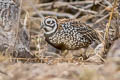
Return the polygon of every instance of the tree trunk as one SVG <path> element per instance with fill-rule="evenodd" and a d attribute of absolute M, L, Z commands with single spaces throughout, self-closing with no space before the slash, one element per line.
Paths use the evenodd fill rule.
<path fill-rule="evenodd" d="M 25 27 L 20 27 L 19 22 L 20 18 L 20 14 L 21 10 L 20 12 L 21 8 L 20 10 L 21 6 L 20 8 L 21 4 L 21 0 L 0 0 L 0 49 L 1 53 L 3 53 L 9 55 L 7 54 L 12 54 L 12 56 L 17 57 L 33 57 L 30 54 L 30 49 L 29 45 L 30 41 L 29 35 Z"/>

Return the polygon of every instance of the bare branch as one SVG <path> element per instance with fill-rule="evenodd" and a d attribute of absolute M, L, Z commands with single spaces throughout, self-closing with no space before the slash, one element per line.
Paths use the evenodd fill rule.
<path fill-rule="evenodd" d="M 43 15 L 53 15 L 63 17 L 75 18 L 73 17 L 75 16 L 67 13 L 61 13 L 50 11 L 39 11 L 39 13 L 41 13 Z M 35 15 L 37 13 L 35 12 L 32 14 Z"/>

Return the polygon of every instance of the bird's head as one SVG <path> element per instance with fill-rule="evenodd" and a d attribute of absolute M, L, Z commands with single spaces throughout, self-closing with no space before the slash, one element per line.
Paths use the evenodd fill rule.
<path fill-rule="evenodd" d="M 41 28 L 43 28 L 45 32 L 45 34 L 50 34 L 55 32 L 58 26 L 57 21 L 57 19 L 53 17 L 45 17 L 42 21 Z"/>

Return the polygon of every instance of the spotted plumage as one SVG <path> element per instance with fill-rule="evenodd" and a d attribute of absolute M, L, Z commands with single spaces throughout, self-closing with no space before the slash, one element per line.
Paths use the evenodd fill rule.
<path fill-rule="evenodd" d="M 84 23 L 83 23 L 76 19 L 57 19 L 53 17 L 46 17 L 42 22 L 42 26 L 44 29 L 45 33 L 44 33 L 46 41 L 53 46 L 58 49 L 65 50 L 65 49 L 69 50 L 73 50 L 81 48 L 85 48 L 89 46 L 93 41 L 98 40 L 99 40 L 98 37 L 98 35 L 94 29 L 93 29 L 89 26 Z"/>

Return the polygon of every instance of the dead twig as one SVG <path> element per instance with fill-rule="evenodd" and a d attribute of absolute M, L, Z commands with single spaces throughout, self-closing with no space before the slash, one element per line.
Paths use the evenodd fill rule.
<path fill-rule="evenodd" d="M 93 14 L 97 14 L 97 12 L 95 11 L 82 9 L 83 8 L 78 8 L 74 6 L 70 5 L 66 6 L 69 7 L 69 8 L 77 10 L 81 12 L 89 13 Z"/>
<path fill-rule="evenodd" d="M 43 15 L 53 15 L 57 16 L 64 17 L 74 18 L 74 15 L 66 13 L 61 13 L 50 11 L 37 11 Z M 37 12 L 33 12 L 33 15 L 37 14 L 35 13 Z"/>
<path fill-rule="evenodd" d="M 117 4 L 117 0 L 114 0 L 114 4 L 110 13 L 110 15 L 108 23 L 106 26 L 106 30 L 104 38 L 105 42 L 104 47 L 104 53 L 106 53 L 107 52 L 109 47 L 110 47 L 109 44 L 110 40 L 109 42 L 109 30 L 111 23 L 111 22 L 113 15 L 114 9 L 115 9 Z"/>
<path fill-rule="evenodd" d="M 8 74 L 7 73 L 0 70 L 0 73 L 8 76 Z"/>
<path fill-rule="evenodd" d="M 85 1 L 82 2 L 83 1 L 78 1 L 80 2 L 72 2 L 68 3 L 64 2 L 57 2 L 53 3 L 55 4 L 51 3 L 37 4 L 36 7 L 37 8 L 45 7 L 52 6 L 55 8 L 66 7 L 71 8 L 69 9 L 77 10 L 81 12 L 94 14 L 98 14 L 97 13 L 96 11 L 88 10 L 85 9 L 89 8 L 93 6 L 92 2 L 93 4 L 93 1 L 91 1 L 90 0 L 91 5 L 86 7 L 81 8 L 77 8 L 76 5 L 79 4 L 80 5 L 81 4 L 85 4 Z M 95 4 L 97 4 L 103 0 L 98 0 L 100 1 L 96 1 Z M 90 1 L 86 1 L 88 3 Z"/>
<path fill-rule="evenodd" d="M 93 24 L 95 24 L 99 23 L 105 19 L 110 15 L 108 14 L 99 19 Z"/>
<path fill-rule="evenodd" d="M 55 2 L 54 6 L 55 5 L 77 5 L 88 4 L 92 4 L 93 6 L 93 1 L 77 1 L 75 2 Z M 49 3 L 45 3 L 34 5 L 37 7 L 35 8 L 46 7 L 54 5 L 53 4 L 53 2 Z M 95 3 L 96 4 L 102 1 L 103 0 L 99 0 L 95 1 Z"/>
<path fill-rule="evenodd" d="M 32 3 L 32 2 L 28 0 L 27 2 L 28 2 L 31 7 L 32 5 L 32 7 L 37 14 L 42 18 L 44 18 L 44 17 L 39 11 Z"/>

